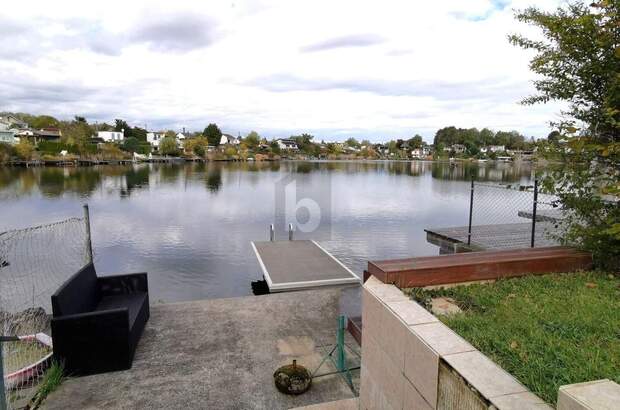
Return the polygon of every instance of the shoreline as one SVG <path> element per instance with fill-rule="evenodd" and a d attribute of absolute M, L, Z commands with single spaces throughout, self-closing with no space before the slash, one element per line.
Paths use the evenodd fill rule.
<path fill-rule="evenodd" d="M 315 159 L 293 158 L 265 159 L 258 160 L 252 159 L 217 159 L 195 158 L 170 157 L 166 158 L 158 158 L 142 160 L 128 159 L 103 159 L 99 160 L 87 159 L 73 159 L 63 160 L 59 159 L 49 160 L 15 160 L 0 164 L 0 167 L 9 168 L 54 167 L 85 167 L 105 165 L 129 165 L 146 163 L 147 164 L 167 164 L 190 163 L 229 162 L 261 163 L 285 161 L 294 162 L 369 162 L 381 163 L 386 162 L 414 162 L 456 164 L 465 164 L 490 165 L 507 164 L 514 165 L 521 164 L 538 165 L 547 161 L 535 160 L 517 160 L 507 161 L 491 160 L 479 161 L 475 159 L 388 159 L 368 159 L 364 158 L 342 159 Z"/>

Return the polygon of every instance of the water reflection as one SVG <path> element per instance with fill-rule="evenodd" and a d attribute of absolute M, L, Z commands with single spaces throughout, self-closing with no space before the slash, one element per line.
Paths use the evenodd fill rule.
<path fill-rule="evenodd" d="M 168 301 L 246 295 L 251 293 L 250 282 L 261 278 L 260 271 L 249 242 L 268 239 L 268 226 L 276 220 L 275 184 L 287 174 L 304 174 L 299 183 L 331 187 L 332 212 L 330 226 L 319 228 L 329 231 L 331 239 L 320 243 L 358 273 L 365 268 L 368 260 L 423 255 L 438 254 L 437 248 L 427 243 L 423 229 L 428 227 L 465 225 L 467 221 L 470 178 L 491 182 L 530 183 L 532 168 L 527 165 L 372 161 L 316 162 L 267 162 L 188 164 L 143 164 L 81 168 L 0 168 L 0 231 L 43 223 L 80 215 L 82 202 L 88 202 L 91 208 L 96 261 L 99 272 L 148 271 L 153 298 Z M 285 231 L 276 233 L 283 239 L 287 236 Z"/>

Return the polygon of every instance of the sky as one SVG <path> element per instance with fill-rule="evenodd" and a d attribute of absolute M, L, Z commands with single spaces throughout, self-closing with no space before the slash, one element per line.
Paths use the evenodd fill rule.
<path fill-rule="evenodd" d="M 66 120 L 78 114 L 93 122 L 112 122 L 116 117 L 151 130 L 169 129 L 199 131 L 213 121 L 225 132 L 243 135 L 254 129 L 265 137 L 281 137 L 307 132 L 326 140 L 343 140 L 351 136 L 376 141 L 422 135 L 429 143 L 438 128 L 449 126 L 517 130 L 527 136 L 544 137 L 550 132 L 548 122 L 559 119 L 560 103 L 525 107 L 518 102 L 534 92 L 532 82 L 535 78 L 527 66 L 533 54 L 510 45 L 506 35 L 519 32 L 535 38 L 539 32 L 514 20 L 514 11 L 534 4 L 543 9 L 555 9 L 559 0 L 445 0 L 440 2 L 339 0 L 207 1 L 141 1 L 38 1 L 22 0 L 5 3 L 0 14 L 0 111 L 50 114 Z"/>

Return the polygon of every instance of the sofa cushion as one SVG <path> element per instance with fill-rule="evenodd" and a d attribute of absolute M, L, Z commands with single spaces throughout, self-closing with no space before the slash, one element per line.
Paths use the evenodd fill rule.
<path fill-rule="evenodd" d="M 95 268 L 93 264 L 89 263 L 67 280 L 52 296 L 52 301 L 53 317 L 75 314 L 84 313 L 93 311 L 99 302 L 100 295 Z"/>
<path fill-rule="evenodd" d="M 148 294 L 144 292 L 135 292 L 137 293 L 112 295 L 102 297 L 98 305 L 96 306 L 95 311 L 100 311 L 121 308 L 125 307 L 128 309 L 129 319 L 129 326 L 132 327 L 142 306 L 145 302 Z"/>

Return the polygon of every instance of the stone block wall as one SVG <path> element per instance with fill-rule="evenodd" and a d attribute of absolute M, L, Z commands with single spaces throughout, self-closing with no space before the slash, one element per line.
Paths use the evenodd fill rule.
<path fill-rule="evenodd" d="M 383 283 L 371 276 L 364 285 L 362 293 L 362 321 L 363 325 L 360 400 L 360 408 L 365 410 L 386 409 L 428 410 L 454 408 L 454 404 L 461 402 L 464 409 L 468 401 L 490 403 L 501 410 L 524 409 L 550 409 L 546 404 L 510 375 L 441 322 L 424 308 L 404 295 L 397 287 Z M 472 392 L 471 385 L 478 393 L 475 398 L 451 397 L 458 389 L 446 389 L 439 375 L 440 364 L 455 373 L 467 388 L 460 390 Z"/>

